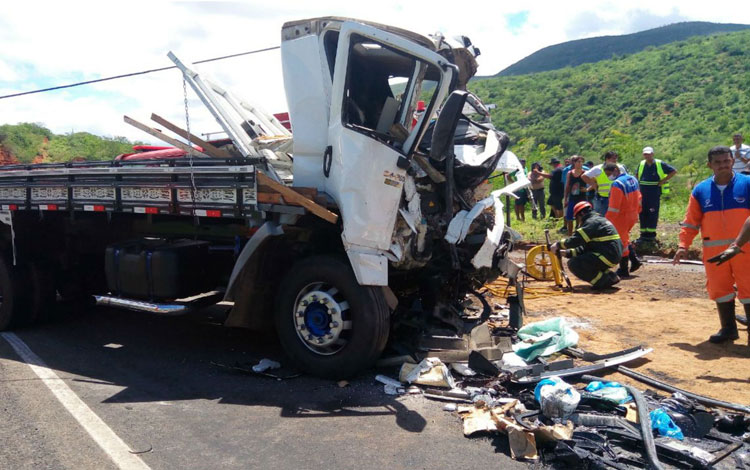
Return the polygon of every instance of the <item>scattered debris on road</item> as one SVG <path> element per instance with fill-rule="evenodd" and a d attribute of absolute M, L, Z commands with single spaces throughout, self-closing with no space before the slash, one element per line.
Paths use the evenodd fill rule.
<path fill-rule="evenodd" d="M 464 436 L 506 434 L 510 456 L 516 460 L 537 461 L 573 468 L 750 468 L 750 407 L 711 399 L 687 392 L 623 366 L 651 353 L 652 349 L 639 346 L 607 354 L 597 354 L 580 349 L 578 333 L 562 317 L 526 325 L 518 329 L 509 327 L 509 309 L 496 306 L 485 322 L 478 315 L 438 319 L 439 328 L 424 328 L 411 348 L 403 343 L 396 346 L 397 355 L 380 360 L 379 367 L 398 368 L 398 379 L 382 373 L 376 377 L 389 395 L 404 394 L 417 388 L 424 398 L 446 402 L 442 409 L 461 418 Z M 614 369 L 657 389 L 669 391 L 670 396 L 585 374 Z"/>
<path fill-rule="evenodd" d="M 224 364 L 211 361 L 211 364 L 226 370 L 270 378 L 278 380 L 285 380 L 300 377 L 301 375 L 297 370 L 289 369 L 286 366 L 282 367 L 278 362 L 278 367 L 271 370 L 256 371 L 255 368 L 258 364 L 241 363 L 236 363 L 233 365 Z"/>

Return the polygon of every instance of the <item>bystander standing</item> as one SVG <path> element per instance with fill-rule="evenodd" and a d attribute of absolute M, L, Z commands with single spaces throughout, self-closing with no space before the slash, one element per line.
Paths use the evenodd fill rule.
<path fill-rule="evenodd" d="M 531 183 L 531 189 L 533 201 L 532 210 L 532 215 L 533 219 L 537 219 L 537 213 L 541 214 L 541 219 L 546 218 L 545 194 L 544 179 L 550 177 L 550 175 L 543 172 L 543 166 L 538 162 L 534 162 L 531 167 L 531 171 L 529 175 L 529 179 Z"/>
<path fill-rule="evenodd" d="M 733 137 L 734 145 L 730 146 L 730 150 L 734 159 L 733 171 L 747 175 L 750 175 L 750 146 L 743 143 L 744 139 L 742 133 L 736 133 Z"/>

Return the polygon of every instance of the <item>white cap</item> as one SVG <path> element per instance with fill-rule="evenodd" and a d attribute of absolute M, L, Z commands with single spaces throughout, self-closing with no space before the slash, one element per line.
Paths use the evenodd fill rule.
<path fill-rule="evenodd" d="M 653 154 L 654 152 L 653 148 L 649 146 L 645 147 L 644 146 L 642 153 L 645 154 Z"/>

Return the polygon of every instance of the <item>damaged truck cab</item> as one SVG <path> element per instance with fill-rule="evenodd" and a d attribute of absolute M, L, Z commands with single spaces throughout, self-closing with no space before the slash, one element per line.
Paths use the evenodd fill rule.
<path fill-rule="evenodd" d="M 315 187 L 333 198 L 341 214 L 343 224 L 342 241 L 359 283 L 363 285 L 388 286 L 388 261 L 402 258 L 401 247 L 394 243 L 394 230 L 411 164 L 410 159 L 426 131 L 429 119 L 448 93 L 455 71 L 453 66 L 430 48 L 431 42 L 412 33 L 355 22 L 332 19 L 319 19 L 287 24 L 282 31 L 282 57 L 285 85 L 294 135 L 294 185 Z M 412 125 L 418 102 L 426 94 L 427 108 L 416 123 Z M 414 183 L 411 178 L 410 187 L 413 197 Z"/>
<path fill-rule="evenodd" d="M 522 291 L 515 279 L 521 268 L 506 256 L 517 238 L 503 223 L 501 197 L 528 183 L 516 157 L 505 150 L 509 138 L 490 124 L 487 108 L 464 87 L 476 69 L 476 51 L 466 37 L 454 43 L 440 36 L 427 38 L 405 30 L 357 20 L 329 17 L 292 22 L 283 25 L 281 48 L 284 81 L 293 135 L 267 115 L 246 115 L 251 107 L 170 56 L 230 138 L 223 143 L 201 145 L 206 158 L 187 156 L 169 161 L 101 162 L 61 168 L 42 165 L 0 170 L 0 201 L 5 228 L 0 266 L 0 329 L 37 320 L 56 292 L 64 296 L 97 294 L 99 303 L 170 314 L 189 304 L 177 296 L 234 302 L 225 324 L 252 328 L 274 325 L 286 353 L 302 370 L 325 377 L 347 377 L 371 365 L 385 349 L 393 325 L 406 315 L 441 318 L 458 317 L 466 296 L 501 274 L 508 277 L 522 306 Z M 514 175 L 517 182 L 493 192 L 486 180 L 495 170 Z M 18 289 L 19 280 L 30 282 L 30 293 Z M 57 194 L 52 214 L 46 195 Z M 214 296 L 202 295 L 214 285 Z M 189 270 L 206 267 L 200 275 Z"/>
<path fill-rule="evenodd" d="M 286 93 L 294 136 L 294 186 L 313 187 L 332 198 L 341 217 L 340 239 L 360 292 L 353 296 L 367 304 L 364 312 L 353 309 L 351 298 L 343 302 L 348 311 L 326 289 L 339 290 L 331 281 L 318 280 L 324 287 L 313 285 L 294 296 L 278 298 L 283 305 L 277 313 L 277 328 L 287 351 L 310 370 L 320 371 L 329 362 L 332 375 L 371 363 L 380 353 L 393 316 L 410 308 L 414 299 L 432 310 L 458 304 L 468 292 L 501 272 L 515 279 L 520 269 L 505 256 L 511 248 L 511 233 L 503 228 L 500 192 L 489 193 L 486 179 L 497 168 L 522 175 L 521 165 L 513 155 L 501 159 L 509 138 L 489 125 L 471 120 L 469 114 L 488 122 L 489 113 L 477 97 L 459 89 L 476 70 L 474 50 L 467 38 L 451 47 L 443 37 L 428 38 L 397 28 L 341 18 L 320 18 L 287 23 L 282 30 L 282 60 Z M 311 311 L 322 317 L 323 328 L 311 328 Z M 295 334 L 284 334 L 291 329 L 284 316 L 291 317 Z M 359 328 L 368 330 L 360 347 Z M 449 60 L 458 57 L 469 58 L 457 65 Z"/>

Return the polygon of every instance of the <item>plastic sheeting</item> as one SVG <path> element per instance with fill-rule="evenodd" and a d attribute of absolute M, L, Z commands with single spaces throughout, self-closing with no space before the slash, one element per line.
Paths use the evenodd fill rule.
<path fill-rule="evenodd" d="M 548 320 L 529 324 L 521 328 L 518 332 L 518 337 L 523 340 L 513 345 L 513 349 L 516 354 L 527 362 L 532 360 L 540 356 L 547 356 L 568 347 L 574 346 L 578 343 L 579 337 L 577 333 L 570 327 L 565 319 L 561 317 L 557 317 Z"/>

